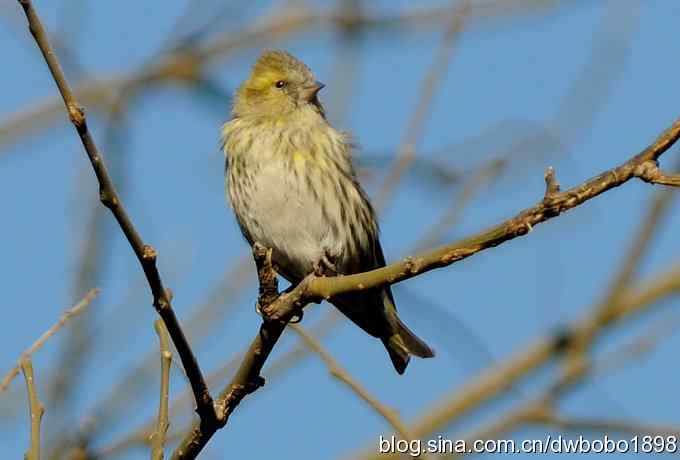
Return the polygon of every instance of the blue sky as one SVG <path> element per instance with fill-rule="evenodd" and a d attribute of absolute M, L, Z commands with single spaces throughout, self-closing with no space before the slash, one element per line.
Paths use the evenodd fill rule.
<path fill-rule="evenodd" d="M 470 174 L 537 129 L 552 136 L 540 149 L 519 148 L 501 178 L 475 196 L 443 241 L 464 237 L 511 216 L 541 199 L 545 166 L 555 166 L 559 181 L 567 188 L 625 160 L 647 145 L 680 115 L 680 44 L 676 38 L 680 4 L 673 0 L 554 1 L 525 13 L 473 21 L 458 38 L 450 65 L 436 93 L 417 156 Z M 515 350 L 581 316 L 597 301 L 616 272 L 655 189 L 648 184 L 632 182 L 539 227 L 529 235 L 394 288 L 402 318 L 438 351 L 437 359 L 412 362 L 405 376 L 396 376 L 380 344 L 345 321 L 323 343 L 340 362 L 372 392 L 409 421 L 494 362 L 502 362 Z M 215 284 L 249 252 L 223 199 L 223 157 L 218 147 L 219 130 L 228 115 L 229 101 L 170 85 L 143 94 L 130 106 L 123 133 L 106 144 L 106 116 L 90 109 L 91 132 L 104 151 L 128 209 L 144 238 L 158 249 L 160 270 L 173 291 L 176 313 L 186 320 Z M 86 225 L 98 189 L 78 139 L 63 115 L 47 129 L 0 146 L 0 194 L 4 217 L 0 237 L 4 321 L 0 322 L 0 373 L 79 297 L 73 288 Z M 334 124 L 357 138 L 359 162 L 372 165 L 364 185 L 374 197 L 389 166 L 384 158 L 398 148 L 419 97 L 419 88 L 442 40 L 443 24 L 432 23 L 411 28 L 365 31 L 340 66 L 334 62 L 340 50 L 337 33 L 329 26 L 240 49 L 209 66 L 208 77 L 227 95 L 239 83 L 262 48 L 285 48 L 304 60 L 328 87 L 320 94 Z M 309 358 L 293 371 L 269 380 L 269 385 L 246 401 L 206 451 L 206 457 L 339 458 L 376 443 L 378 434 L 390 432 L 384 421 L 333 379 L 318 358 Z M 95 348 L 78 379 L 70 420 L 77 424 L 139 358 L 158 346 L 152 323 L 156 317 L 137 262 L 112 219 L 106 216 L 98 286 L 103 292 L 91 309 Z M 58 31 L 82 70 L 67 69 L 71 79 L 134 72 L 163 47 L 188 2 L 63 2 L 34 2 L 49 31 Z M 676 398 L 679 375 L 675 360 L 680 338 L 672 334 L 650 355 L 577 390 L 564 402 L 565 413 L 622 418 L 679 426 Z M 26 28 L 17 2 L 0 1 L 0 47 L 5 65 L 0 93 L 0 120 L 57 95 L 54 84 Z M 382 243 L 389 261 L 405 256 L 457 197 L 461 188 L 429 184 L 427 175 L 409 173 L 381 217 Z M 260 321 L 253 309 L 256 288 L 252 272 L 245 286 L 202 331 L 190 337 L 205 371 L 216 369 L 250 341 Z M 156 411 L 158 381 L 156 377 L 128 394 L 138 402 L 124 408 L 120 418 L 108 421 L 94 446 L 102 447 Z M 674 204 L 640 268 L 643 279 L 668 268 L 679 256 L 680 207 Z M 15 418 L 0 418 L 0 445 L 14 459 L 29 445 L 23 386 L 18 378 L 9 396 L 18 412 Z M 607 336 L 598 351 L 625 343 L 659 322 L 677 322 L 678 299 L 670 298 L 641 320 Z M 539 386 L 533 380 L 502 401 L 440 434 L 456 437 L 533 394 Z M 212 34 L 239 33 L 243 25 L 269 10 L 271 2 L 233 3 Z M 36 379 L 44 386 L 69 332 L 63 331 L 35 356 Z M 368 12 L 405 11 L 412 2 L 366 2 Z M 199 23 L 224 10 L 222 2 L 206 2 L 196 11 Z M 53 434 L 60 426 L 48 404 L 43 426 Z M 179 371 L 174 370 L 171 390 L 178 395 L 187 386 Z M 311 307 L 306 324 L 322 318 L 329 305 Z M 512 435 L 518 439 L 543 435 L 544 429 L 530 429 Z M 680 152 L 676 147 L 666 154 L 662 163 L 670 168 Z M 292 333 L 277 350 L 274 359 L 295 344 Z M 144 458 L 148 453 L 141 448 L 122 458 Z M 335 2 L 311 2 L 315 8 L 330 9 Z M 349 81 L 350 92 L 338 97 L 337 88 Z M 423 8 L 445 2 L 418 2 Z M 172 425 L 180 428 L 188 413 Z"/>

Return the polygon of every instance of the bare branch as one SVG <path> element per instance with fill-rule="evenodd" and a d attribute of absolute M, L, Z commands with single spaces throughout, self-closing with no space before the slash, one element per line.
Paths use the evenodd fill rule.
<path fill-rule="evenodd" d="M 197 84 L 210 66 L 237 49 L 304 32 L 314 28 L 325 31 L 332 27 L 387 30 L 407 26 L 430 27 L 434 24 L 443 23 L 450 17 L 451 6 L 426 8 L 413 8 L 396 14 L 379 11 L 374 14 L 367 13 L 356 15 L 331 11 L 315 11 L 308 8 L 290 8 L 286 11 L 271 15 L 267 21 L 244 28 L 235 35 L 231 30 L 200 46 L 183 48 L 171 47 L 158 55 L 150 64 L 132 72 L 106 76 L 99 75 L 77 86 L 75 90 L 78 99 L 90 107 L 106 108 L 114 105 L 119 93 L 127 89 L 151 84 L 177 82 Z M 15 141 L 22 136 L 46 128 L 57 119 L 61 104 L 58 100 L 52 98 L 39 104 L 20 110 L 0 124 L 0 147 Z M 520 15 L 543 10 L 549 11 L 558 6 L 559 2 L 537 2 L 533 0 L 497 0 L 473 6 L 469 19 L 483 20 L 494 17 Z"/>
<path fill-rule="evenodd" d="M 651 159 L 653 160 L 640 165 L 640 171 L 638 171 L 638 177 L 646 182 L 656 184 L 666 185 L 675 187 L 680 186 L 680 175 L 676 174 L 666 174 L 661 171 L 655 161 L 659 157 Z"/>
<path fill-rule="evenodd" d="M 540 419 L 540 423 L 546 425 L 565 431 L 574 431 L 580 433 L 587 431 L 599 433 L 615 433 L 641 435 L 664 436 L 662 437 L 671 436 L 680 437 L 680 428 L 652 425 L 624 420 L 599 419 L 570 417 L 558 414 L 547 414 L 547 416 Z M 534 421 L 534 423 L 539 423 L 539 421 Z"/>
<path fill-rule="evenodd" d="M 651 165 L 656 166 L 657 159 L 680 138 L 680 118 L 659 137 L 656 141 L 642 152 L 616 168 L 606 171 L 582 184 L 562 192 L 551 194 L 548 199 L 543 199 L 536 205 L 519 213 L 513 218 L 471 237 L 418 256 L 408 258 L 379 269 L 354 275 L 334 277 L 313 277 L 301 284 L 291 293 L 307 299 L 329 298 L 344 292 L 363 290 L 387 284 L 394 284 L 434 269 L 444 267 L 469 257 L 483 250 L 491 248 L 520 236 L 526 235 L 534 226 L 553 218 L 635 178 L 640 178 Z"/>
<path fill-rule="evenodd" d="M 464 0 L 461 6 L 453 9 L 448 14 L 450 21 L 443 38 L 436 56 L 423 81 L 418 102 L 408 125 L 399 151 L 376 200 L 376 209 L 383 209 L 397 186 L 403 175 L 415 158 L 417 145 L 422 137 L 432 101 L 450 63 L 456 39 L 462 30 L 465 18 L 469 12 L 470 6 L 468 1 Z"/>
<path fill-rule="evenodd" d="M 415 246 L 414 251 L 419 252 L 429 249 L 440 243 L 443 239 L 444 235 L 455 225 L 463 214 L 466 207 L 481 190 L 481 189 L 500 176 L 503 171 L 506 161 L 491 161 L 481 167 L 478 171 L 474 171 L 463 183 L 461 192 L 438 222 L 431 227 Z"/>
<path fill-rule="evenodd" d="M 555 217 L 640 175 L 648 162 L 656 163 L 658 158 L 680 138 L 680 119 L 658 137 L 654 143 L 624 163 L 564 192 L 556 192 L 556 179 L 548 173 L 548 188 L 551 192 L 533 207 L 520 212 L 517 216 L 475 236 L 416 257 L 410 257 L 382 268 L 354 275 L 321 277 L 310 274 L 292 290 L 277 296 L 271 293 L 275 286 L 263 287 L 274 274 L 267 259 L 271 256 L 265 249 L 256 245 L 254 253 L 261 285 L 260 295 L 266 294 L 271 303 L 262 302 L 262 297 L 258 302 L 266 317 L 257 336 L 251 344 L 235 376 L 216 401 L 218 416 L 215 424 L 194 425 L 173 455 L 173 459 L 195 458 L 216 431 L 226 425 L 228 418 L 244 397 L 256 390 L 264 383 L 259 373 L 286 325 L 305 305 L 348 292 L 357 291 L 406 280 L 431 270 L 447 266 L 487 249 L 526 234 L 536 225 Z M 518 358 L 521 362 L 493 373 L 489 382 L 484 382 L 483 388 L 471 389 L 482 399 L 495 394 L 532 369 L 551 358 L 556 350 L 562 351 L 561 337 L 557 337 L 540 343 L 533 349 Z M 631 303 L 623 303 L 613 315 L 602 320 L 602 327 L 627 314 L 625 307 Z M 464 410 L 474 406 L 476 398 L 471 398 L 455 410 Z M 573 339 L 571 334 L 566 340 Z"/>
<path fill-rule="evenodd" d="M 548 167 L 544 175 L 544 178 L 546 185 L 544 200 L 549 200 L 560 192 L 560 185 L 556 180 L 554 168 Z"/>
<path fill-rule="evenodd" d="M 670 435 L 677 436 L 680 431 L 672 427 L 650 426 L 635 422 L 608 420 L 580 419 L 563 416 L 557 413 L 558 400 L 568 392 L 573 390 L 579 385 L 599 374 L 597 366 L 592 365 L 583 355 L 579 355 L 554 382 L 549 385 L 547 389 L 536 397 L 503 414 L 487 426 L 464 438 L 470 443 L 476 440 L 485 440 L 498 438 L 520 428 L 524 425 L 533 424 L 547 425 L 564 430 L 577 430 L 581 432 L 585 429 L 591 431 L 597 431 L 659 435 L 666 436 Z M 649 346 L 635 354 L 627 354 L 628 359 L 638 357 L 643 353 L 651 351 L 653 347 Z M 611 355 L 617 356 L 622 355 L 621 351 L 617 350 L 601 361 L 608 364 Z M 466 454 L 461 452 L 452 452 L 445 458 L 455 458 Z M 658 345 L 659 337 L 653 336 L 654 346 Z M 650 339 L 646 334 L 643 339 Z M 629 349 L 630 345 L 624 348 Z"/>
<path fill-rule="evenodd" d="M 170 291 L 165 288 L 156 264 L 157 254 L 154 248 L 144 242 L 131 220 L 119 196 L 106 168 L 102 157 L 88 129 L 84 109 L 79 106 L 67 81 L 40 20 L 30 0 L 18 0 L 24 11 L 28 21 L 29 29 L 42 53 L 62 97 L 71 121 L 79 136 L 98 180 L 100 189 L 100 199 L 103 205 L 108 208 L 116 219 L 137 257 L 146 277 L 153 296 L 154 307 L 165 324 L 177 350 L 195 395 L 198 413 L 202 420 L 213 421 L 216 417 L 215 409 L 201 370 L 187 339 L 172 308 Z"/>
<path fill-rule="evenodd" d="M 148 444 L 148 439 L 155 429 L 154 420 L 149 420 L 122 438 L 98 450 L 95 456 L 99 458 L 108 458 L 135 446 Z M 275 382 L 274 377 L 293 368 L 293 366 L 312 353 L 301 339 L 297 346 L 291 350 L 283 354 L 275 361 L 269 365 L 266 373 L 269 387 Z M 224 381 L 232 371 L 236 369 L 242 360 L 246 350 L 234 354 L 223 366 L 209 374 L 206 378 L 210 385 Z M 332 308 L 313 328 L 314 337 L 321 337 L 330 333 L 332 329 L 336 327 L 341 319 L 340 313 Z M 182 411 L 188 403 L 188 398 L 192 397 L 191 393 L 184 393 L 172 402 L 170 409 L 170 414 Z M 168 435 L 168 439 L 175 437 L 181 438 L 176 430 L 173 434 Z M 180 433 L 183 434 L 187 431 L 178 429 Z"/>
<path fill-rule="evenodd" d="M 514 386 L 523 378 L 566 351 L 571 341 L 578 336 L 580 330 L 588 326 L 592 320 L 592 313 L 573 325 L 544 338 L 515 353 L 500 364 L 490 368 L 479 376 L 471 380 L 451 395 L 439 400 L 420 418 L 410 424 L 410 431 L 418 438 L 424 437 L 433 432 L 443 430 L 469 412 L 484 405 Z M 628 288 L 627 294 L 622 296 L 616 308 L 600 325 L 596 332 L 600 335 L 614 325 L 648 310 L 649 306 L 668 296 L 680 294 L 680 263 L 664 273 L 651 275 L 648 280 Z M 467 439 L 483 439 L 489 433 L 507 432 L 507 426 L 514 426 L 519 421 L 526 421 L 526 405 L 512 412 L 495 423 Z M 378 454 L 372 449 L 356 457 L 362 460 L 385 460 L 399 458 L 391 454 Z M 572 366 L 570 371 L 572 376 L 580 369 L 576 366 Z"/>
<path fill-rule="evenodd" d="M 244 397 L 256 390 L 264 384 L 264 379 L 260 376 L 260 372 L 268 357 L 284 330 L 286 325 L 303 306 L 293 300 L 285 304 L 289 307 L 285 312 L 279 308 L 270 308 L 276 305 L 279 299 L 288 297 L 292 294 L 278 294 L 276 274 L 273 269 L 271 261 L 271 250 L 255 243 L 253 250 L 253 254 L 257 268 L 260 285 L 257 304 L 264 317 L 268 319 L 270 310 L 279 314 L 263 322 L 257 335 L 246 352 L 240 366 L 231 381 L 218 397 L 215 402 L 217 417 L 214 423 L 205 423 L 195 424 L 187 435 L 181 442 L 173 454 L 173 460 L 192 459 L 196 457 L 214 434 L 218 430 L 225 426 L 229 417 Z"/>
<path fill-rule="evenodd" d="M 12 380 L 18 375 L 23 359 L 30 356 L 41 348 L 47 340 L 62 328 L 68 320 L 82 312 L 92 301 L 99 293 L 99 289 L 92 289 L 86 294 L 84 298 L 71 308 L 65 311 L 58 321 L 44 333 L 27 349 L 22 353 L 22 357 L 16 366 L 7 373 L 0 382 L 0 393 L 6 390 L 9 386 Z"/>
<path fill-rule="evenodd" d="M 225 271 L 222 280 L 209 292 L 203 300 L 186 309 L 195 312 L 184 321 L 184 328 L 190 336 L 195 337 L 197 342 L 209 336 L 211 331 L 218 327 L 221 318 L 228 314 L 236 303 L 234 298 L 238 292 L 248 286 L 247 272 L 250 267 L 250 260 L 244 258 Z M 127 413 L 126 409 L 132 401 L 131 393 L 137 394 L 147 387 L 154 374 L 150 372 L 157 358 L 157 351 L 151 349 L 133 368 L 122 376 L 120 381 L 115 384 L 111 390 L 84 418 L 86 422 L 80 428 L 79 437 L 90 439 L 97 436 L 99 430 L 106 427 L 113 418 L 119 417 Z M 155 417 L 151 417 L 142 435 L 135 438 L 146 441 L 155 428 Z M 188 397 L 194 400 L 192 389 L 190 387 Z M 210 376 L 206 376 L 206 380 L 210 385 Z M 223 382 L 226 376 L 221 378 Z M 238 362 L 232 367 L 235 368 Z"/>
<path fill-rule="evenodd" d="M 166 434 L 169 426 L 168 415 L 169 385 L 169 380 L 172 357 L 172 353 L 170 349 L 168 332 L 164 324 L 160 319 L 154 323 L 154 327 L 159 337 L 160 344 L 161 366 L 161 374 L 160 397 L 157 427 L 151 438 L 152 451 L 151 456 L 152 460 L 162 460 L 164 456 L 164 447 Z"/>
<path fill-rule="evenodd" d="M 583 327 L 578 337 L 573 338 L 569 351 L 569 355 L 578 360 L 581 353 L 585 352 L 601 324 L 610 314 L 615 313 L 622 296 L 627 294 L 627 288 L 634 280 L 635 275 L 644 258 L 643 256 L 651 245 L 660 221 L 670 209 L 676 189 L 664 189 L 655 194 L 647 208 L 647 214 L 641 221 L 640 225 L 622 262 L 619 264 L 620 268 L 613 278 L 603 297 L 598 304 L 594 306 L 591 322 Z"/>
<path fill-rule="evenodd" d="M 340 365 L 323 347 L 317 339 L 300 325 L 294 324 L 289 326 L 302 338 L 306 345 L 320 357 L 326 365 L 330 374 L 335 378 L 344 384 L 370 407 L 385 419 L 403 439 L 408 440 L 414 439 L 401 419 L 396 410 L 381 403 L 377 398 L 372 395 L 344 369 Z"/>
<path fill-rule="evenodd" d="M 680 316 L 676 315 L 671 316 L 667 315 L 657 321 L 642 334 L 630 342 L 609 353 L 603 358 L 594 358 L 592 375 L 597 376 L 605 373 L 610 374 L 617 370 L 628 367 L 631 360 L 638 359 L 649 354 L 659 346 L 660 342 L 667 339 L 680 330 Z"/>
<path fill-rule="evenodd" d="M 21 362 L 21 368 L 24 375 L 27 389 L 29 406 L 29 414 L 31 422 L 30 448 L 25 455 L 26 460 L 40 460 L 40 428 L 42 417 L 44 413 L 44 408 L 38 398 L 35 386 L 33 367 L 30 355 L 26 355 Z"/>
<path fill-rule="evenodd" d="M 217 430 L 225 425 L 230 415 L 244 397 L 262 385 L 261 369 L 288 322 L 307 304 L 345 292 L 360 290 L 405 280 L 436 268 L 444 267 L 481 251 L 526 234 L 536 225 L 550 219 L 634 178 L 639 178 L 647 182 L 676 185 L 674 176 L 667 175 L 658 169 L 658 157 L 680 136 L 680 120 L 650 148 L 620 166 L 565 192 L 559 192 L 551 175 L 545 197 L 536 205 L 495 227 L 463 241 L 369 272 L 355 275 L 323 278 L 311 275 L 290 291 L 279 296 L 276 285 L 261 276 L 266 275 L 275 280 L 267 255 L 257 255 L 261 292 L 259 304 L 266 318 L 235 376 L 214 404 L 198 364 L 171 307 L 171 292 L 164 287 L 156 265 L 156 251 L 144 243 L 134 227 L 123 206 L 88 130 L 83 110 L 77 104 L 46 38 L 44 30 L 29 0 L 18 0 L 24 9 L 32 32 L 42 52 L 62 95 L 70 117 L 81 139 L 99 181 L 101 202 L 113 213 L 136 255 L 145 273 L 154 298 L 154 304 L 177 348 L 193 390 L 201 422 L 185 440 L 175 454 L 176 458 L 193 458 Z M 548 344 L 548 354 L 552 356 L 559 340 Z"/>

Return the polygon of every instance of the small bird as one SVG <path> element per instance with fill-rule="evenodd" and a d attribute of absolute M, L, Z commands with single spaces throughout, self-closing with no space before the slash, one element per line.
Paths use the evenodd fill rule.
<path fill-rule="evenodd" d="M 324 87 L 305 64 L 287 52 L 276 50 L 264 52 L 255 63 L 249 77 L 235 93 L 231 119 L 223 126 L 222 137 L 226 161 L 225 178 L 227 193 L 242 233 L 251 246 L 258 243 L 272 250 L 272 262 L 278 274 L 295 285 L 321 266 L 327 272 L 346 275 L 367 271 L 385 266 L 385 260 L 378 236 L 379 231 L 374 212 L 366 194 L 358 182 L 351 160 L 352 146 L 347 136 L 330 126 L 316 94 Z M 397 372 L 403 374 L 412 355 L 425 358 L 434 356 L 433 350 L 405 326 L 398 317 L 390 286 L 337 295 L 330 299 L 331 303 L 366 332 L 382 341 Z"/>

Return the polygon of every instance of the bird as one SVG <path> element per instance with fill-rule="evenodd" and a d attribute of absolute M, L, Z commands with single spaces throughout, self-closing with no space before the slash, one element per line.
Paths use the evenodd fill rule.
<path fill-rule="evenodd" d="M 222 145 L 226 160 L 225 173 L 226 193 L 243 236 L 251 246 L 258 244 L 271 250 L 272 264 L 278 274 L 295 286 L 321 266 L 328 273 L 347 275 L 372 270 L 386 265 L 379 237 L 379 230 L 375 212 L 366 193 L 358 181 L 352 161 L 353 144 L 348 134 L 336 130 L 329 123 L 317 93 L 326 86 L 319 82 L 307 65 L 286 51 L 266 49 L 255 62 L 248 77 L 235 91 L 230 119 L 222 126 Z M 344 315 L 370 335 L 382 341 L 396 371 L 403 375 L 411 356 L 426 358 L 434 357 L 434 351 L 399 319 L 390 285 L 380 287 L 340 294 L 329 299 Z"/>

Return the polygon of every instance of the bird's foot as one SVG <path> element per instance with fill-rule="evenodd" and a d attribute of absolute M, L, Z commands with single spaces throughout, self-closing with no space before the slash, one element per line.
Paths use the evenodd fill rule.
<path fill-rule="evenodd" d="M 323 277 L 326 276 L 335 276 L 338 274 L 336 266 L 337 256 L 331 253 L 330 249 L 325 249 L 319 260 L 313 265 L 314 271 L 315 276 Z"/>
<path fill-rule="evenodd" d="M 258 301 L 255 306 L 256 311 L 258 315 L 262 317 L 263 321 L 267 322 L 276 321 L 280 321 L 281 319 L 280 315 L 276 312 L 274 308 L 270 308 L 271 304 L 263 309 Z M 301 307 L 298 311 L 294 312 L 293 316 L 286 322 L 294 324 L 301 322 L 303 318 L 303 311 Z"/>
<path fill-rule="evenodd" d="M 301 308 L 299 311 L 295 313 L 289 321 L 289 323 L 294 324 L 300 323 L 302 321 L 304 314 L 303 316 L 303 311 Z"/>
<path fill-rule="evenodd" d="M 262 317 L 263 321 L 267 322 L 270 321 L 282 321 L 282 314 L 276 309 L 276 303 L 274 300 L 263 308 L 259 300 L 255 306 L 257 314 Z M 303 320 L 303 309 L 299 308 L 287 322 L 295 324 Z M 292 285 L 279 295 L 286 295 L 296 288 L 297 285 Z"/>

